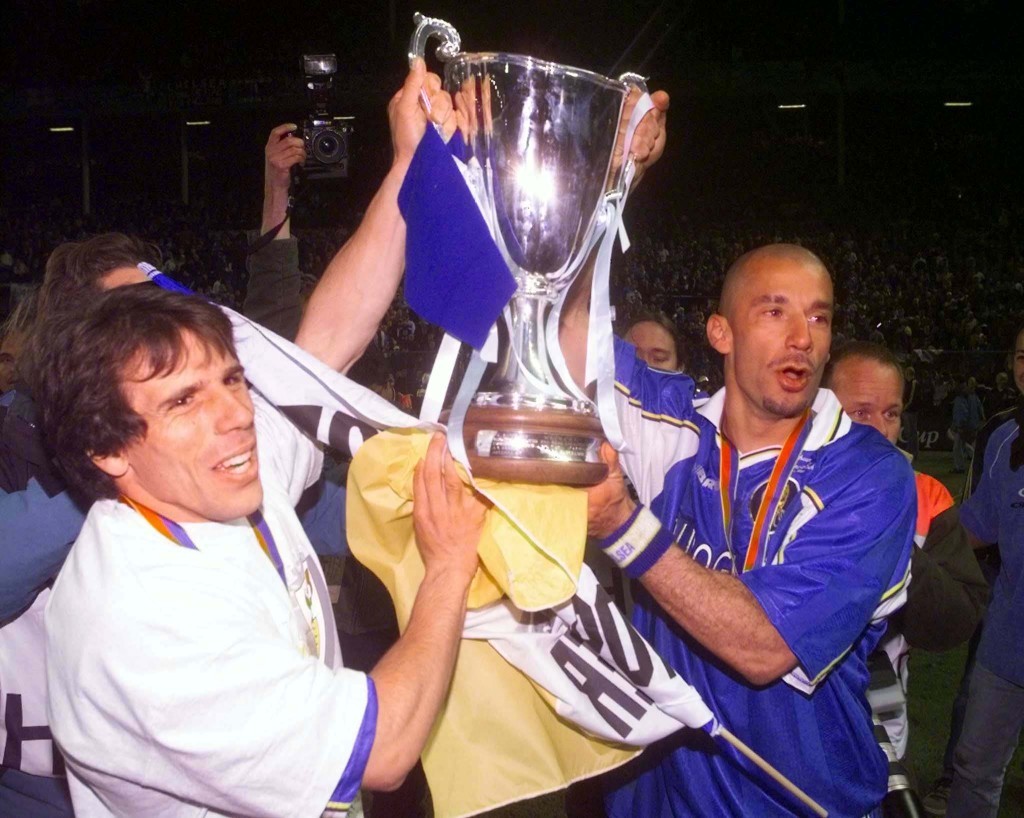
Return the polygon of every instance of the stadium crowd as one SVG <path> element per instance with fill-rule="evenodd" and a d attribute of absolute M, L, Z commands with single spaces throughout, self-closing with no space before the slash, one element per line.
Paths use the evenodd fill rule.
<path fill-rule="evenodd" d="M 814 250 L 833 271 L 837 290 L 836 343 L 857 339 L 885 343 L 906 365 L 916 367 L 920 403 L 950 408 L 960 383 L 974 377 L 989 414 L 1006 407 L 995 378 L 1006 368 L 1000 356 L 968 354 L 998 350 L 1024 308 L 1024 211 L 1000 209 L 987 220 L 976 219 L 966 227 L 925 220 L 885 226 L 849 224 L 841 228 L 804 221 L 772 222 L 769 228 L 742 223 L 700 223 L 645 210 L 643 199 L 629 218 L 633 244 L 628 254 L 617 256 L 612 293 L 621 332 L 639 315 L 654 312 L 669 317 L 682 344 L 687 371 L 707 378 L 711 389 L 721 384 L 721 364 L 705 343 L 705 321 L 714 307 L 728 261 L 753 247 L 783 240 Z M 163 270 L 220 303 L 237 308 L 243 304 L 247 282 L 246 257 L 255 215 L 236 201 L 191 204 L 139 199 L 109 203 L 87 218 L 61 202 L 18 210 L 0 209 L 0 284 L 29 285 L 40 282 L 46 257 L 56 244 L 116 228 L 151 239 L 161 249 Z M 383 321 L 374 345 L 386 361 L 392 361 L 400 391 L 414 393 L 428 369 L 440 333 L 408 308 L 400 293 Z M 359 221 L 361 212 L 332 197 L 329 217 L 335 227 L 303 227 L 304 212 L 325 220 L 323 204 L 315 191 L 307 201 L 300 201 L 293 231 L 299 241 L 299 263 L 308 292 Z M 387 371 L 375 375 L 382 385 Z"/>

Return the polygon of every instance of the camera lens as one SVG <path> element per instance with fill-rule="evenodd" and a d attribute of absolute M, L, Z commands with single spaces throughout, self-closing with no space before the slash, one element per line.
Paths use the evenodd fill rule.
<path fill-rule="evenodd" d="M 324 164 L 333 164 L 341 161 L 345 158 L 346 152 L 344 142 L 336 132 L 326 130 L 316 135 L 312 145 L 312 152 L 315 159 Z"/>

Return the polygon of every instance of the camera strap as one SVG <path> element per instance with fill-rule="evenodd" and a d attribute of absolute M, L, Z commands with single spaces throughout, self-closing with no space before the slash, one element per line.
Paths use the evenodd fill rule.
<path fill-rule="evenodd" d="M 290 218 L 299 195 L 304 188 L 305 172 L 301 165 L 293 165 L 291 169 L 291 182 L 289 186 L 287 204 L 284 217 L 281 222 L 261 236 L 247 248 L 247 256 L 251 256 L 265 247 L 276 238 L 283 226 Z"/>

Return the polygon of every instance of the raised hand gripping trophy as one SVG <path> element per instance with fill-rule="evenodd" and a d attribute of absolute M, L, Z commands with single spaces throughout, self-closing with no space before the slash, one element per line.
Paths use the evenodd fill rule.
<path fill-rule="evenodd" d="M 464 116 L 468 180 L 498 248 L 517 282 L 517 289 L 504 314 L 505 329 L 496 369 L 487 389 L 472 396 L 462 427 L 465 447 L 474 475 L 517 482 L 589 485 L 602 481 L 608 472 L 598 453 L 604 434 L 595 403 L 571 379 L 558 344 L 558 318 L 567 292 L 593 250 L 604 238 L 608 256 L 631 173 L 626 162 L 613 167 L 614 152 L 625 147 L 620 127 L 631 87 L 647 91 L 636 74 L 614 80 L 595 73 L 524 56 L 495 53 L 460 53 L 460 36 L 449 23 L 417 14 L 408 57 L 423 57 L 430 37 L 442 40 L 435 53 L 444 64 L 445 84 Z M 458 400 L 449 417 L 450 437 L 458 432 Z M 611 405 L 600 402 L 604 413 L 615 412 Z M 607 287 L 603 307 L 607 314 Z"/>

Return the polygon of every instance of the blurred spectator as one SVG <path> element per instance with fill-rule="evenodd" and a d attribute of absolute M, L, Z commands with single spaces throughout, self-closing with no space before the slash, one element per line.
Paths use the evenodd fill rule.
<path fill-rule="evenodd" d="M 37 290 L 32 290 L 22 298 L 0 328 L 0 394 L 12 389 L 19 378 L 18 361 L 23 346 L 36 314 Z"/>
<path fill-rule="evenodd" d="M 680 346 L 675 328 L 667 317 L 660 313 L 649 312 L 639 315 L 626 332 L 624 338 L 636 348 L 637 357 L 653 368 L 671 371 L 686 371 L 684 351 Z"/>
<path fill-rule="evenodd" d="M 965 473 L 968 458 L 973 455 L 973 445 L 978 431 L 984 423 L 984 410 L 976 392 L 976 380 L 972 377 L 958 384 L 958 393 L 953 402 L 951 432 L 953 436 L 953 473 Z"/>

